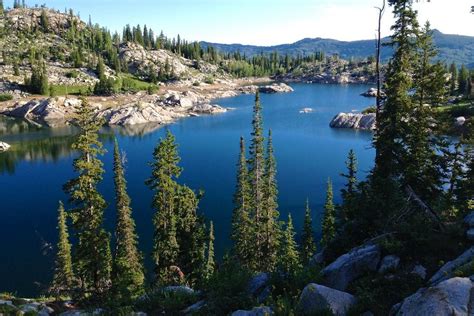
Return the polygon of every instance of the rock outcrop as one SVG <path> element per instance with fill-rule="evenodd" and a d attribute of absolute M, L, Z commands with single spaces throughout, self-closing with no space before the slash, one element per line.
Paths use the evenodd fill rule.
<path fill-rule="evenodd" d="M 271 93 L 269 94 L 278 93 L 285 93 L 292 92 L 295 90 L 288 85 L 284 83 L 280 83 L 276 84 L 277 83 L 269 85 L 259 87 L 259 92 L 264 93 Z"/>
<path fill-rule="evenodd" d="M 351 294 L 333 289 L 322 285 L 311 283 L 305 287 L 300 297 L 298 305 L 298 312 L 303 315 L 316 315 L 330 310 L 335 315 L 339 316 L 346 315 L 347 311 L 356 303 L 356 298 Z"/>
<path fill-rule="evenodd" d="M 3 152 L 9 150 L 11 146 L 8 144 L 4 142 L 1 142 L 0 140 L 0 152 Z"/>
<path fill-rule="evenodd" d="M 231 316 L 269 316 L 274 315 L 274 314 L 273 310 L 269 307 L 264 306 L 262 307 L 256 307 L 251 310 L 239 310 L 232 313 Z"/>
<path fill-rule="evenodd" d="M 335 289 L 342 291 L 346 290 L 346 289 L 351 282 L 368 272 L 372 272 L 376 271 L 380 261 L 381 253 L 380 246 L 373 244 L 365 245 L 353 249 L 349 252 L 339 257 L 332 263 L 324 268 L 321 272 L 322 277 L 324 281 L 323 284 Z"/>
<path fill-rule="evenodd" d="M 396 270 L 398 267 L 400 262 L 400 258 L 398 256 L 394 255 L 386 255 L 382 260 L 380 264 L 380 266 L 378 270 L 379 273 L 383 274 L 390 271 Z"/>
<path fill-rule="evenodd" d="M 330 123 L 330 127 L 335 128 L 346 128 L 366 130 L 374 130 L 376 127 L 376 117 L 375 113 L 361 114 L 363 113 L 343 113 L 341 112 L 332 119 Z"/>
<path fill-rule="evenodd" d="M 467 250 L 461 255 L 457 258 L 453 260 L 448 262 L 444 265 L 430 278 L 429 283 L 433 285 L 437 284 L 450 278 L 454 276 L 455 271 L 467 265 L 471 265 L 474 260 L 474 246 Z"/>
<path fill-rule="evenodd" d="M 377 97 L 377 89 L 375 88 L 370 88 L 365 92 L 361 93 L 361 96 L 368 97 Z M 384 91 L 381 91 L 381 97 L 384 98 L 386 97 L 386 95 Z"/>
<path fill-rule="evenodd" d="M 457 277 L 443 281 L 435 286 L 420 289 L 414 294 L 406 298 L 400 303 L 396 305 L 392 308 L 391 315 L 453 315 L 474 315 L 474 310 L 473 306 L 474 298 L 471 293 L 474 289 L 474 282 L 469 278 L 463 278 Z"/>

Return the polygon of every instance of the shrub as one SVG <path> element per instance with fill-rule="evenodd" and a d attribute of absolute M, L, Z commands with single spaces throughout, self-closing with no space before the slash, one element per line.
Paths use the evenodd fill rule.
<path fill-rule="evenodd" d="M 66 77 L 69 78 L 70 78 L 74 79 L 79 77 L 79 72 L 76 70 L 72 70 L 74 71 L 69 71 L 71 72 L 66 73 Z"/>
<path fill-rule="evenodd" d="M 9 101 L 13 99 L 13 95 L 9 94 L 0 94 L 0 102 Z"/>
<path fill-rule="evenodd" d="M 209 76 L 205 78 L 204 82 L 207 84 L 214 84 L 214 78 L 211 76 Z"/>

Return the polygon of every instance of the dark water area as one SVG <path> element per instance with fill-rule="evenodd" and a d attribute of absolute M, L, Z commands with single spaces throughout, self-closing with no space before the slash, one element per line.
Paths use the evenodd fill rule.
<path fill-rule="evenodd" d="M 224 114 L 187 118 L 168 126 L 147 125 L 105 129 L 101 136 L 107 152 L 102 158 L 106 172 L 99 188 L 111 205 L 106 211 L 106 228 L 112 231 L 114 224 L 112 157 L 114 134 L 126 157 L 126 175 L 142 251 L 145 255 L 149 268 L 153 234 L 151 202 L 152 194 L 143 182 L 149 177 L 153 149 L 169 128 L 176 137 L 182 159 L 180 165 L 185 168 L 179 181 L 196 190 L 203 189 L 205 193 L 199 209 L 208 219 L 214 221 L 217 255 L 221 256 L 230 245 L 229 235 L 240 135 L 244 137 L 249 144 L 254 96 L 243 95 L 216 101 L 219 105 L 235 109 Z M 62 190 L 62 185 L 75 176 L 71 166 L 74 155 L 70 148 L 76 131 L 73 127 L 55 128 L 42 128 L 23 121 L 0 117 L 0 140 L 12 145 L 11 150 L 0 155 L 0 292 L 12 292 L 22 296 L 38 296 L 51 278 L 54 259 L 54 246 L 57 240 L 56 223 L 58 201 L 67 199 Z M 372 133 L 368 132 L 329 128 L 331 117 L 340 112 L 360 111 L 376 101 L 358 95 L 369 87 L 362 85 L 339 85 L 293 84 L 294 93 L 261 95 L 265 130 L 272 129 L 278 170 L 279 208 L 283 220 L 291 211 L 296 229 L 301 230 L 305 203 L 308 197 L 313 212 L 315 232 L 319 236 L 327 179 L 332 178 L 337 201 L 345 180 L 339 174 L 345 170 L 345 162 L 349 149 L 355 149 L 359 162 L 359 179 L 364 178 L 373 164 L 374 152 L 371 146 Z M 313 108 L 315 112 L 303 114 L 299 111 L 305 107 Z"/>

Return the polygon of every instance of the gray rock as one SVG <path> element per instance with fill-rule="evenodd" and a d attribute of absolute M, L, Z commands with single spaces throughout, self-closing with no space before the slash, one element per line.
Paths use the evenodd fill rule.
<path fill-rule="evenodd" d="M 436 284 L 452 277 L 455 270 L 467 264 L 472 262 L 474 259 L 474 246 L 467 250 L 461 255 L 457 258 L 453 260 L 448 262 L 444 265 L 430 278 L 429 283 L 432 284 Z"/>
<path fill-rule="evenodd" d="M 256 307 L 251 310 L 239 310 L 232 313 L 231 316 L 267 316 L 274 315 L 274 314 L 273 310 L 269 307 L 264 306 L 262 307 Z"/>
<path fill-rule="evenodd" d="M 204 307 L 206 306 L 206 301 L 202 300 L 201 300 L 183 310 L 182 313 L 185 314 L 191 314 L 195 313 L 199 311 Z"/>
<path fill-rule="evenodd" d="M 474 227 L 474 212 L 471 212 L 471 213 L 467 215 L 464 219 L 464 223 L 470 227 Z"/>
<path fill-rule="evenodd" d="M 361 96 L 370 97 L 377 97 L 377 89 L 375 88 L 369 88 L 366 92 L 362 93 Z M 386 95 L 384 91 L 381 91 L 381 97 L 384 98 L 386 97 Z"/>
<path fill-rule="evenodd" d="M 394 255 L 387 255 L 382 259 L 378 272 L 382 274 L 388 271 L 392 271 L 397 269 L 399 265 L 400 261 L 400 259 L 398 256 Z"/>
<path fill-rule="evenodd" d="M 52 308 L 47 306 L 43 306 L 38 313 L 38 316 L 47 316 L 53 314 L 55 312 Z"/>
<path fill-rule="evenodd" d="M 8 300 L 0 300 L 0 305 L 6 305 L 13 306 L 13 305 L 12 301 Z"/>
<path fill-rule="evenodd" d="M 466 235 L 467 239 L 471 241 L 474 241 L 474 228 L 469 228 L 471 229 L 467 230 Z"/>
<path fill-rule="evenodd" d="M 259 92 L 264 93 L 283 93 L 292 92 L 295 90 L 283 82 L 278 84 L 275 83 L 273 84 L 260 87 L 258 88 Z"/>
<path fill-rule="evenodd" d="M 426 279 L 427 273 L 427 272 L 425 267 L 421 265 L 415 265 L 411 272 L 411 274 L 412 274 L 419 276 L 422 280 Z"/>
<path fill-rule="evenodd" d="M 24 313 L 31 312 L 37 312 L 42 304 L 35 302 L 30 302 L 32 303 L 25 304 L 21 306 L 20 305 L 20 310 L 24 312 Z"/>
<path fill-rule="evenodd" d="M 191 108 L 193 113 L 204 114 L 214 114 L 223 113 L 227 112 L 227 109 L 222 107 L 218 105 L 204 104 L 197 104 Z"/>
<path fill-rule="evenodd" d="M 369 271 L 376 271 L 380 261 L 381 253 L 379 245 L 369 244 L 351 250 L 350 252 L 343 255 L 338 258 L 332 263 L 324 268 L 321 272 L 325 285 L 338 290 L 344 291 L 351 282 Z"/>
<path fill-rule="evenodd" d="M 195 292 L 192 288 L 185 286 L 168 286 L 163 288 L 163 291 L 166 292 L 179 293 L 191 295 L 195 294 Z"/>
<path fill-rule="evenodd" d="M 392 308 L 391 315 L 448 315 L 472 315 L 471 307 L 472 305 L 471 292 L 474 287 L 473 282 L 468 278 L 462 278 L 456 277 L 441 282 L 435 286 L 418 290 L 416 293 L 404 299 L 401 304 L 398 304 Z"/>
<path fill-rule="evenodd" d="M 456 127 L 457 126 L 463 126 L 465 124 L 466 120 L 466 118 L 462 116 L 456 118 L 454 123 Z"/>
<path fill-rule="evenodd" d="M 254 296 L 258 296 L 262 291 L 268 284 L 270 277 L 268 273 L 263 272 L 256 275 L 252 278 L 250 280 L 248 286 L 248 291 L 250 295 Z"/>
<path fill-rule="evenodd" d="M 3 152 L 8 150 L 12 147 L 10 145 L 4 142 L 0 142 L 0 152 Z"/>
<path fill-rule="evenodd" d="M 321 285 L 312 283 L 307 285 L 302 292 L 298 305 L 298 311 L 303 315 L 314 315 L 328 310 L 332 311 L 336 315 L 346 315 L 347 311 L 356 303 L 356 298 L 348 293 L 340 291 Z"/>
<path fill-rule="evenodd" d="M 313 256 L 310 260 L 309 265 L 311 266 L 320 265 L 324 263 L 325 259 L 325 252 L 326 248 L 324 248 L 321 250 Z"/>
<path fill-rule="evenodd" d="M 346 128 L 366 130 L 374 130 L 376 126 L 376 117 L 375 113 L 362 114 L 360 113 L 339 113 L 332 119 L 330 123 L 330 127 L 335 128 Z"/>

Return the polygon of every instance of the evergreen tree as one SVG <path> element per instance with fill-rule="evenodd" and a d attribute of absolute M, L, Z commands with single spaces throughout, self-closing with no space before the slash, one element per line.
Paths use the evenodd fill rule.
<path fill-rule="evenodd" d="M 0 0 L 0 15 L 3 15 L 4 11 L 4 7 L 3 0 Z"/>
<path fill-rule="evenodd" d="M 455 95 L 456 93 L 457 84 L 458 76 L 458 70 L 456 64 L 453 62 L 450 66 L 450 70 L 449 68 L 450 74 L 450 95 Z"/>
<path fill-rule="evenodd" d="M 30 92 L 36 94 L 45 95 L 49 95 L 49 87 L 48 76 L 45 62 L 40 62 L 38 65 L 32 68 L 32 73 L 31 77 L 26 85 L 27 85 Z"/>
<path fill-rule="evenodd" d="M 300 259 L 299 261 L 300 256 L 297 248 L 297 244 L 295 240 L 295 234 L 291 214 L 289 214 L 287 223 L 286 228 L 281 236 L 282 238 L 279 249 L 279 262 L 278 266 L 280 270 L 286 274 L 294 275 L 301 266 Z"/>
<path fill-rule="evenodd" d="M 152 164 L 152 176 L 145 182 L 154 192 L 152 207 L 155 211 L 153 222 L 155 231 L 154 236 L 153 258 L 155 263 L 155 273 L 158 284 L 168 284 L 173 281 L 173 268 L 176 264 L 179 251 L 179 247 L 176 234 L 177 217 L 175 213 L 175 207 L 177 188 L 177 184 L 175 180 L 180 176 L 181 169 L 178 165 L 180 159 L 178 154 L 174 136 L 168 131 L 165 138 L 161 139 L 153 154 L 154 160 Z"/>
<path fill-rule="evenodd" d="M 330 179 L 328 179 L 326 201 L 324 207 L 324 211 L 325 211 L 322 223 L 322 237 L 321 244 L 325 246 L 331 241 L 333 240 L 336 234 L 335 221 L 335 207 L 333 201 L 333 190 L 332 183 Z"/>
<path fill-rule="evenodd" d="M 250 269 L 254 268 L 253 253 L 251 253 L 251 246 L 253 242 L 252 237 L 253 233 L 252 230 L 253 224 L 250 218 L 250 206 L 251 208 L 250 192 L 249 177 L 247 163 L 245 152 L 245 146 L 243 136 L 240 139 L 240 151 L 239 160 L 237 166 L 237 173 L 236 190 L 234 194 L 234 207 L 232 219 L 232 229 L 231 238 L 234 243 L 233 248 L 233 252 L 240 264 L 245 267 Z"/>
<path fill-rule="evenodd" d="M 214 252 L 214 239 L 215 241 L 214 232 L 214 228 L 212 220 L 210 223 L 208 242 L 207 253 L 207 258 L 204 277 L 205 279 L 209 279 L 214 273 L 215 269 Z"/>
<path fill-rule="evenodd" d="M 43 9 L 41 13 L 40 20 L 40 25 L 43 32 L 48 33 L 49 31 L 49 20 L 48 16 L 46 12 L 47 11 Z"/>
<path fill-rule="evenodd" d="M 114 171 L 115 197 L 117 216 L 115 234 L 115 248 L 112 272 L 112 280 L 114 299 L 118 301 L 126 301 L 133 300 L 144 293 L 144 274 L 142 262 L 142 256 L 138 249 L 138 238 L 135 229 L 135 224 L 132 215 L 132 211 L 130 207 L 130 199 L 126 191 L 126 182 L 124 174 L 124 170 L 117 140 L 115 138 L 114 147 Z"/>
<path fill-rule="evenodd" d="M 436 126 L 431 108 L 442 104 L 446 93 L 445 89 L 444 70 L 440 64 L 432 64 L 432 60 L 437 54 L 432 41 L 432 33 L 428 21 L 417 39 L 417 62 L 414 68 L 413 83 L 416 90 L 412 97 L 413 101 L 406 117 L 405 134 L 405 148 L 398 161 L 403 164 L 402 178 L 403 184 L 409 185 L 426 201 L 432 201 L 440 194 L 442 176 L 439 169 L 438 156 L 436 153 L 432 126 Z"/>
<path fill-rule="evenodd" d="M 352 204 L 356 192 L 357 180 L 357 159 L 354 150 L 351 149 L 348 154 L 346 164 L 347 170 L 347 174 L 342 174 L 340 175 L 347 179 L 347 183 L 345 184 L 345 188 L 341 190 L 343 202 L 341 208 L 341 212 L 339 220 L 342 224 L 353 218 L 355 214 L 350 214 L 354 207 Z"/>
<path fill-rule="evenodd" d="M 50 289 L 51 293 L 58 297 L 65 294 L 69 294 L 72 292 L 74 285 L 74 275 L 72 266 L 71 249 L 71 245 L 69 241 L 69 235 L 67 225 L 67 215 L 64 209 L 63 203 L 59 201 L 58 218 L 58 227 L 59 237 L 57 247 L 57 253 L 55 263 L 55 268 L 53 280 Z"/>
<path fill-rule="evenodd" d="M 412 0 L 388 0 L 389 5 L 393 7 L 393 12 L 396 20 L 392 29 L 394 33 L 391 37 L 391 44 L 396 48 L 392 59 L 389 64 L 386 79 L 386 90 L 387 98 L 384 104 L 383 110 L 380 114 L 380 122 L 378 122 L 377 138 L 375 140 L 375 145 L 378 153 L 375 170 L 376 176 L 385 179 L 400 174 L 402 168 L 399 164 L 399 158 L 404 153 L 403 141 L 405 137 L 406 123 L 407 113 L 412 106 L 411 96 L 407 93 L 413 88 L 413 80 L 411 75 L 414 71 L 414 65 L 416 61 L 416 43 L 414 39 L 418 37 L 418 24 L 416 16 L 416 12 L 412 9 Z"/>
<path fill-rule="evenodd" d="M 103 165 L 97 156 L 103 154 L 102 144 L 97 137 L 103 121 L 96 118 L 92 108 L 84 97 L 76 112 L 77 122 L 80 132 L 72 148 L 78 152 L 79 156 L 74 161 L 74 170 L 78 173 L 77 177 L 67 182 L 64 188 L 66 193 L 70 194 L 70 202 L 75 206 L 70 211 L 76 238 L 78 242 L 74 258 L 76 277 L 80 280 L 83 296 L 91 295 L 97 300 L 110 288 L 110 281 L 111 265 L 110 236 L 103 228 L 103 214 L 107 204 L 102 196 L 98 191 L 97 186 L 102 179 Z"/>
<path fill-rule="evenodd" d="M 458 90 L 460 95 L 461 94 L 464 96 L 468 96 L 468 86 L 469 78 L 470 76 L 469 71 L 465 65 L 464 64 L 461 66 L 461 70 L 459 71 L 458 84 L 459 90 Z"/>
<path fill-rule="evenodd" d="M 271 130 L 269 130 L 264 175 L 263 198 L 262 226 L 263 230 L 261 254 L 263 260 L 262 265 L 266 267 L 266 271 L 271 271 L 275 268 L 277 259 L 277 252 L 279 239 L 280 229 L 278 221 L 279 216 L 277 199 L 278 197 L 278 192 L 276 180 L 276 163 L 273 151 L 272 136 Z"/>
<path fill-rule="evenodd" d="M 307 265 L 312 257 L 316 251 L 316 246 L 313 235 L 314 236 L 312 224 L 312 219 L 311 210 L 309 204 L 309 199 L 306 202 L 306 207 L 304 221 L 302 237 L 301 244 L 301 256 L 303 265 Z"/>
<path fill-rule="evenodd" d="M 262 111 L 259 94 L 257 91 L 255 98 L 254 113 L 252 124 L 253 130 L 250 148 L 249 171 L 249 175 L 251 190 L 251 217 L 254 225 L 253 232 L 254 233 L 252 247 L 252 252 L 255 257 L 256 270 L 262 271 L 267 268 L 263 264 L 265 260 L 263 257 L 262 246 L 264 235 L 263 218 L 264 207 L 265 167 L 265 158 L 264 145 Z"/>

